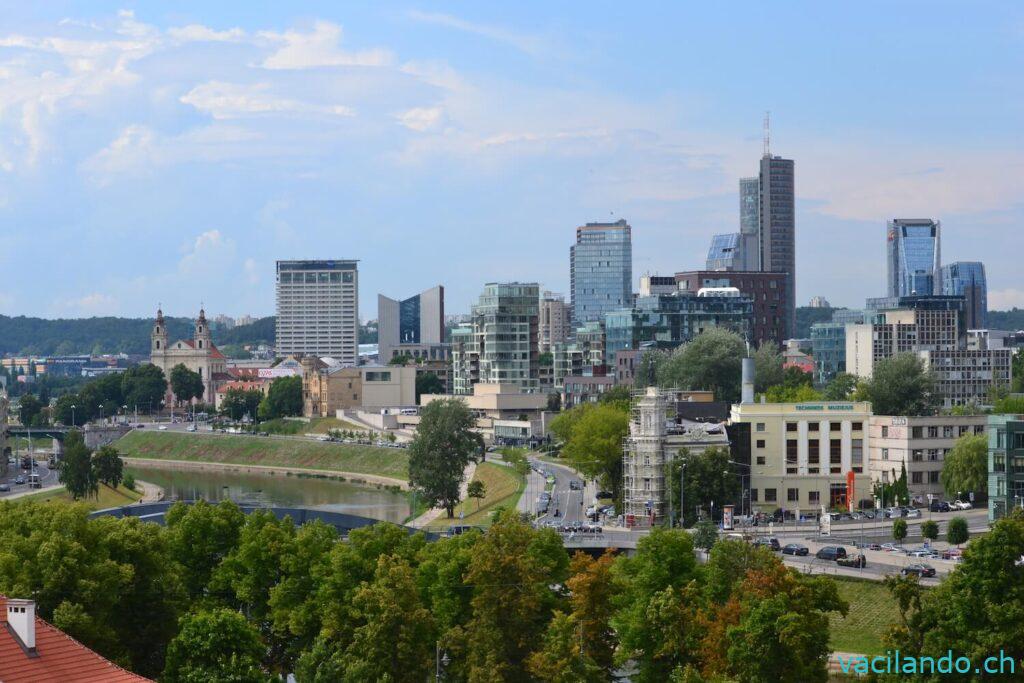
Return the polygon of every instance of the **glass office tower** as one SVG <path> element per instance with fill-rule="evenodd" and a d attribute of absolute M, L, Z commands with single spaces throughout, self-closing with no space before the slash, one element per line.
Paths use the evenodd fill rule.
<path fill-rule="evenodd" d="M 888 297 L 941 294 L 939 275 L 941 223 L 930 219 L 895 219 L 888 222 L 887 237 Z"/>
<path fill-rule="evenodd" d="M 759 185 L 759 266 L 760 271 L 787 273 L 786 320 L 784 326 L 788 337 L 795 336 L 795 309 L 796 301 L 795 278 L 796 274 L 795 257 L 795 210 L 794 161 L 765 153 L 760 162 Z"/>
<path fill-rule="evenodd" d="M 941 291 L 943 295 L 963 296 L 965 300 L 965 322 L 968 329 L 987 329 L 987 286 L 984 265 L 980 262 L 955 262 L 941 267 Z"/>
<path fill-rule="evenodd" d="M 593 321 L 603 321 L 607 312 L 630 306 L 632 302 L 632 267 L 631 226 L 622 219 L 613 223 L 589 223 L 576 229 L 576 243 L 570 247 L 571 303 L 575 325 Z"/>

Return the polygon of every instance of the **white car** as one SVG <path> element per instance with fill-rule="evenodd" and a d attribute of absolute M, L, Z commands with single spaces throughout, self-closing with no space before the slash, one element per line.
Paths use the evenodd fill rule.
<path fill-rule="evenodd" d="M 960 510 L 968 510 L 972 508 L 972 504 L 968 501 L 955 500 L 954 502 L 950 504 L 950 507 Z"/>
<path fill-rule="evenodd" d="M 161 425 L 157 428 L 162 431 L 166 431 L 168 429 L 167 425 Z"/>
<path fill-rule="evenodd" d="M 919 518 L 922 516 L 920 510 L 914 508 L 910 508 L 907 512 L 905 516 L 908 518 Z"/>

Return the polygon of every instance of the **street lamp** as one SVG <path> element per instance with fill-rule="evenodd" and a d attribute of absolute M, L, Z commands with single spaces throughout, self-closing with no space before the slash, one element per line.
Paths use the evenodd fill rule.
<path fill-rule="evenodd" d="M 75 412 L 76 406 L 77 405 L 73 404 L 70 406 L 72 413 L 72 427 L 76 427 L 75 416 Z"/>
<path fill-rule="evenodd" d="M 447 652 L 442 652 L 439 641 L 437 641 L 435 648 L 435 681 L 440 681 L 442 670 L 448 666 L 451 660 Z"/>

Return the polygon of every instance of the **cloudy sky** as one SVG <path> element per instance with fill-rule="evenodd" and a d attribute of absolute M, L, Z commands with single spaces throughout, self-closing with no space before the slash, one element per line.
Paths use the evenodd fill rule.
<path fill-rule="evenodd" d="M 834 304 L 855 306 L 884 292 L 884 226 L 887 218 L 929 216 L 943 220 L 943 260 L 984 260 L 993 308 L 1024 306 L 1024 283 L 1019 265 L 1024 233 L 1024 8 L 1020 3 L 930 2 L 790 3 L 518 3 L 0 2 L 0 313 L 46 316 L 150 315 L 160 301 L 168 314 L 191 315 L 203 300 L 208 312 L 272 314 L 275 258 L 360 258 L 362 318 L 375 317 L 377 292 L 401 298 L 439 283 L 447 287 L 449 313 L 466 310 L 486 280 L 538 281 L 555 292 L 568 290 L 568 250 L 577 224 L 625 216 L 634 229 L 634 276 L 700 267 L 711 235 L 738 229 L 737 178 L 756 171 L 764 110 L 772 111 L 772 152 L 797 160 L 798 298 L 824 295 Z"/>

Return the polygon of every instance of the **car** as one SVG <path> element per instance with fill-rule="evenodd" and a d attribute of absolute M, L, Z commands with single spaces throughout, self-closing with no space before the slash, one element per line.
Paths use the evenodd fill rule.
<path fill-rule="evenodd" d="M 880 544 L 876 543 L 868 543 L 863 547 L 869 550 L 878 551 L 884 550 Z"/>
<path fill-rule="evenodd" d="M 791 543 L 783 547 L 781 552 L 785 555 L 804 556 L 809 555 L 809 549 L 805 546 L 799 544 Z"/>
<path fill-rule="evenodd" d="M 168 429 L 167 425 L 160 425 L 158 428 L 158 430 L 165 431 Z"/>
<path fill-rule="evenodd" d="M 570 480 L 569 485 L 570 490 L 582 490 L 582 483 L 577 480 Z"/>
<path fill-rule="evenodd" d="M 781 551 L 781 545 L 777 539 L 773 537 L 759 537 L 752 543 L 756 547 L 766 547 L 773 551 Z"/>
<path fill-rule="evenodd" d="M 6 483 L 0 483 L 0 492 L 8 492 L 12 489 L 10 489 L 10 485 Z"/>
<path fill-rule="evenodd" d="M 887 552 L 895 552 L 900 550 L 900 547 L 894 543 L 889 542 L 881 544 L 880 549 Z"/>
<path fill-rule="evenodd" d="M 862 554 L 856 554 L 836 559 L 837 564 L 844 567 L 861 568 L 866 567 L 866 557 Z"/>
<path fill-rule="evenodd" d="M 936 576 L 936 572 L 935 568 L 927 564 L 920 563 L 908 565 L 901 570 L 901 574 L 904 576 L 914 575 L 920 577 L 932 577 Z"/>
<path fill-rule="evenodd" d="M 876 513 L 871 510 L 864 510 L 860 512 L 864 518 L 869 519 L 876 519 Z"/>
<path fill-rule="evenodd" d="M 595 497 L 598 499 L 610 499 L 614 498 L 614 494 L 610 491 L 598 491 Z"/>
<path fill-rule="evenodd" d="M 894 519 L 903 517 L 903 512 L 901 508 L 897 507 L 890 507 L 885 512 L 885 517 Z"/>
<path fill-rule="evenodd" d="M 475 528 L 476 527 L 465 525 L 453 525 L 444 532 L 447 537 L 454 537 L 466 533 Z"/>
<path fill-rule="evenodd" d="M 834 561 L 847 556 L 845 548 L 838 546 L 825 546 L 817 551 L 816 556 L 819 559 Z"/>
<path fill-rule="evenodd" d="M 191 432 L 195 432 L 197 431 L 197 427 L 194 423 L 189 425 L 186 429 L 186 431 Z"/>
<path fill-rule="evenodd" d="M 14 483 L 17 485 L 23 485 L 25 482 L 25 477 L 20 475 L 15 478 Z"/>
<path fill-rule="evenodd" d="M 951 508 L 958 510 L 968 510 L 972 508 L 972 504 L 968 501 L 963 501 L 958 499 L 951 504 Z"/>
<path fill-rule="evenodd" d="M 910 509 L 906 511 L 905 516 L 907 518 L 921 518 L 921 511 L 918 509 Z"/>
<path fill-rule="evenodd" d="M 949 503 L 945 501 L 934 500 L 930 502 L 929 508 L 931 512 L 949 512 L 951 508 Z"/>
<path fill-rule="evenodd" d="M 940 557 L 936 551 L 928 549 L 921 549 L 908 552 L 908 555 L 913 557 L 925 559 L 924 558 L 932 559 Z"/>

